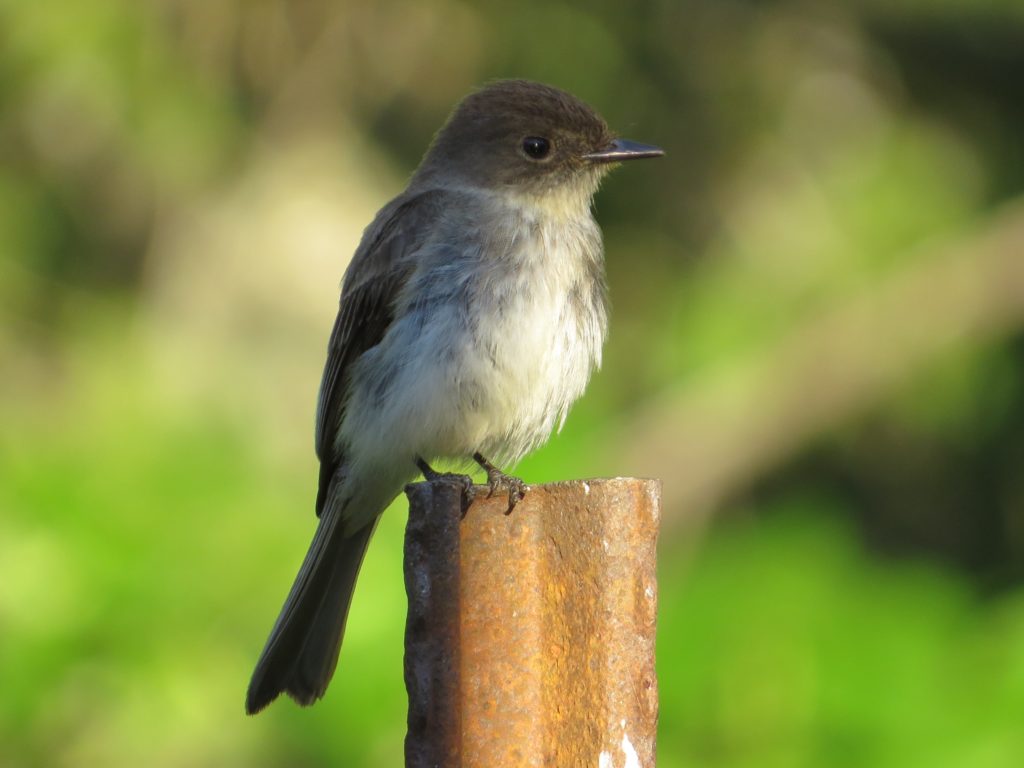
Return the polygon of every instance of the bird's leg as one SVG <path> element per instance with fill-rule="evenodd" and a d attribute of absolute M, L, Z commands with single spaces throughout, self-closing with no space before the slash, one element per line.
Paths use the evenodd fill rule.
<path fill-rule="evenodd" d="M 506 474 L 477 452 L 473 454 L 473 459 L 484 469 L 487 475 L 489 490 L 488 498 L 492 496 L 499 491 L 508 490 L 508 506 L 506 514 L 511 513 L 517 504 L 525 495 L 527 487 L 522 479 Z"/>
<path fill-rule="evenodd" d="M 440 473 L 433 469 L 422 457 L 416 456 L 415 463 L 427 481 L 433 482 L 438 480 L 455 482 L 463 487 L 463 515 L 474 497 L 474 484 L 473 479 L 469 475 L 457 473 Z"/>

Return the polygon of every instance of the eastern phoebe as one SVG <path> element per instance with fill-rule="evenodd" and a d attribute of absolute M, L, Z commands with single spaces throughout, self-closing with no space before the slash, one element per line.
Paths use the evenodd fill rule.
<path fill-rule="evenodd" d="M 592 198 L 603 176 L 619 161 L 663 155 L 662 149 L 616 138 L 598 113 L 569 93 L 539 83 L 513 80 L 493 83 L 464 98 L 440 130 L 404 192 L 384 207 L 366 230 L 345 275 L 319 395 L 315 439 L 320 468 L 316 511 L 319 521 L 312 544 L 254 671 L 245 704 L 249 714 L 258 712 L 284 691 L 303 706 L 321 699 L 334 672 L 355 583 L 364 553 L 381 513 L 420 470 L 429 478 L 436 475 L 427 463 L 436 458 L 473 459 L 486 470 L 491 491 L 508 490 L 510 509 L 526 489 L 522 481 L 501 472 L 484 457 L 509 466 L 549 439 L 600 363 L 608 315 L 601 232 L 591 213 Z"/>

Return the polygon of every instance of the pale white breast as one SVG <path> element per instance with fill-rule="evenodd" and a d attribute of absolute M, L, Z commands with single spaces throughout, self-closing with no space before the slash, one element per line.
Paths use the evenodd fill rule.
<path fill-rule="evenodd" d="M 494 234 L 505 245 L 473 297 L 472 315 L 488 320 L 476 324 L 473 337 L 478 350 L 466 367 L 466 375 L 475 377 L 484 396 L 476 417 L 484 433 L 479 450 L 505 463 L 514 462 L 546 440 L 553 431 L 560 428 L 572 403 L 581 396 L 594 369 L 599 366 L 607 326 L 600 231 L 587 209 L 582 216 L 565 218 L 540 215 L 527 205 L 508 218 L 510 231 Z"/>

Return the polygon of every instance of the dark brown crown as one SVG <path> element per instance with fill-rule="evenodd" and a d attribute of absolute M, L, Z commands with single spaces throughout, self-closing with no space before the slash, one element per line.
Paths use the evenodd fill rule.
<path fill-rule="evenodd" d="M 524 80 L 503 80 L 491 83 L 464 98 L 456 108 L 443 130 L 484 129 L 490 124 L 498 129 L 515 125 L 525 130 L 544 130 L 571 133 L 590 140 L 597 146 L 612 138 L 605 122 L 594 109 L 570 93 L 545 84 Z"/>

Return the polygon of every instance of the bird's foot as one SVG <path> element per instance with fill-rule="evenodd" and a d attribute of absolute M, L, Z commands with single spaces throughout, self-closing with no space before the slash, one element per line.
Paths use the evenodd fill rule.
<path fill-rule="evenodd" d="M 472 458 L 486 471 L 489 490 L 488 498 L 492 497 L 497 493 L 505 490 L 508 494 L 508 507 L 505 514 L 510 514 L 518 503 L 525 495 L 527 488 L 526 483 L 520 478 L 505 473 L 499 469 L 478 452 Z"/>
<path fill-rule="evenodd" d="M 416 457 L 415 462 L 426 480 L 430 482 L 438 481 L 449 482 L 462 487 L 463 513 L 464 515 L 475 495 L 474 484 L 472 477 L 466 474 L 446 472 L 442 473 L 435 470 L 421 457 Z"/>

